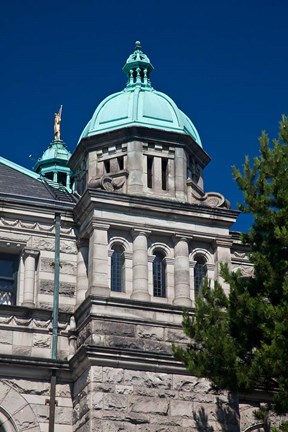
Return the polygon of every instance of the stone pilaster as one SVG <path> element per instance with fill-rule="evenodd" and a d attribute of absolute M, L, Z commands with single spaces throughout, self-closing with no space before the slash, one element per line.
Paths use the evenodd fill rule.
<path fill-rule="evenodd" d="M 24 281 L 23 300 L 22 305 L 24 306 L 33 307 L 35 304 L 34 297 L 35 299 L 35 294 L 34 290 L 35 286 L 35 282 L 36 260 L 39 256 L 39 252 L 40 251 L 28 248 L 23 249 L 24 269 Z"/>
<path fill-rule="evenodd" d="M 86 297 L 90 295 L 104 296 L 105 297 L 110 295 L 110 290 L 108 284 L 108 233 L 109 225 L 102 224 L 92 221 L 90 227 L 89 245 L 88 266 L 88 290 L 86 294 Z"/>
<path fill-rule="evenodd" d="M 88 262 L 88 241 L 84 239 L 80 239 L 77 243 L 78 250 L 77 261 L 77 275 L 76 298 L 76 306 L 80 305 L 85 298 L 88 287 L 88 274 L 87 270 Z"/>
<path fill-rule="evenodd" d="M 133 262 L 132 266 L 133 270 L 133 290 L 131 298 L 136 300 L 149 301 L 150 297 L 148 290 L 148 262 L 147 245 L 147 238 L 150 233 L 149 231 L 139 230 L 134 229 L 133 232 Z"/>
<path fill-rule="evenodd" d="M 128 193 L 143 193 L 143 152 L 142 143 L 134 141 L 128 143 L 127 150 L 127 162 L 129 174 L 128 181 L 127 179 L 128 185 Z"/>
<path fill-rule="evenodd" d="M 232 240 L 228 239 L 217 239 L 216 242 L 216 259 L 215 278 L 222 286 L 223 290 L 224 288 L 225 293 L 229 293 L 229 285 L 226 283 L 224 281 L 220 274 L 220 267 L 221 263 L 227 262 L 229 267 L 231 267 L 231 252 Z"/>
<path fill-rule="evenodd" d="M 187 165 L 186 156 L 183 148 L 180 148 L 176 147 L 175 150 L 175 187 L 176 197 L 180 201 L 186 201 L 187 199 L 187 187 L 186 183 L 187 171 Z"/>
<path fill-rule="evenodd" d="M 192 307 L 192 302 L 190 296 L 190 278 L 189 259 L 189 255 L 188 238 L 180 236 L 175 236 L 175 250 L 174 248 L 175 255 L 175 259 L 174 261 L 175 265 L 174 274 L 175 296 L 173 303 L 180 306 L 187 307 Z"/>

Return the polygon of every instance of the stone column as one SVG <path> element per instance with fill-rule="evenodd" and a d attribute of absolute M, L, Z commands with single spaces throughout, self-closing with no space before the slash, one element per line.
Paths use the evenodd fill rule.
<path fill-rule="evenodd" d="M 168 190 L 174 197 L 175 191 L 175 174 L 174 163 L 174 159 L 169 159 L 168 162 L 168 168 L 167 166 L 168 171 L 167 182 Z"/>
<path fill-rule="evenodd" d="M 66 179 L 66 187 L 70 188 L 71 178 L 70 174 L 68 173 L 67 172 Z"/>
<path fill-rule="evenodd" d="M 174 304 L 179 306 L 190 307 L 192 306 L 192 302 L 190 296 L 190 280 L 189 257 L 189 253 L 188 242 L 187 238 L 180 236 L 175 236 L 175 249 L 174 247 L 175 254 L 175 264 L 174 277 L 175 293 Z"/>
<path fill-rule="evenodd" d="M 77 261 L 77 275 L 76 298 L 76 306 L 80 305 L 85 298 L 88 287 L 88 274 L 87 270 L 88 260 L 88 241 L 85 239 L 80 239 L 77 243 L 78 250 Z"/>
<path fill-rule="evenodd" d="M 132 266 L 133 270 L 133 290 L 131 298 L 136 300 L 149 301 L 150 297 L 148 290 L 148 265 L 147 242 L 147 238 L 150 232 L 142 230 L 136 230 L 136 228 L 133 232 L 134 239 L 133 244 L 133 262 Z"/>
<path fill-rule="evenodd" d="M 127 186 L 128 188 L 127 193 L 139 193 L 143 192 L 143 152 L 142 143 L 134 141 L 128 143 L 127 148 L 127 162 L 129 174 L 127 182 Z"/>
<path fill-rule="evenodd" d="M 193 282 L 193 286 L 191 290 L 191 282 L 190 283 L 190 293 L 192 301 L 193 306 L 195 307 L 195 302 L 196 298 L 195 293 L 194 273 L 195 265 L 196 265 L 196 261 L 189 261 L 189 275 L 190 281 L 194 281 Z"/>
<path fill-rule="evenodd" d="M 186 201 L 187 199 L 187 187 L 186 183 L 187 179 L 187 164 L 185 152 L 183 148 L 180 148 L 176 147 L 175 150 L 175 183 L 176 197 L 180 201 Z"/>
<path fill-rule="evenodd" d="M 36 260 L 39 255 L 39 251 L 27 248 L 25 248 L 23 252 L 24 264 L 24 282 L 23 301 L 21 305 L 31 307 L 35 306 L 34 295 L 35 297 L 34 289 L 35 283 Z"/>
<path fill-rule="evenodd" d="M 108 284 L 108 233 L 109 225 L 100 224 L 96 222 L 92 221 L 90 228 L 89 246 L 88 267 L 88 290 L 85 296 L 94 295 L 106 297 L 110 295 L 110 290 Z"/>

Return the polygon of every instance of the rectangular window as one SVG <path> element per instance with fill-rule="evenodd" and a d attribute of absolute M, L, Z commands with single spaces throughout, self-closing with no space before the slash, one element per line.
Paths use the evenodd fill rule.
<path fill-rule="evenodd" d="M 12 305 L 17 303 L 16 302 L 17 278 L 17 274 L 19 259 L 17 255 L 10 254 L 0 253 L 0 304 Z"/>
<path fill-rule="evenodd" d="M 105 173 L 107 174 L 110 173 L 110 160 L 104 160 Z"/>
<path fill-rule="evenodd" d="M 162 190 L 167 190 L 168 186 L 167 177 L 168 159 L 162 158 L 161 160 L 162 178 Z"/>
<path fill-rule="evenodd" d="M 149 156 L 147 156 L 147 187 L 151 189 L 153 186 L 153 157 Z"/>
<path fill-rule="evenodd" d="M 118 162 L 119 170 L 123 170 L 124 168 L 124 159 L 122 155 L 121 157 L 119 157 L 117 158 Z"/>

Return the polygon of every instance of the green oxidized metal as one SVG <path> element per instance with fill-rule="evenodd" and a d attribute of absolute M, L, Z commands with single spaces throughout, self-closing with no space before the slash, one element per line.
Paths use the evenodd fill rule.
<path fill-rule="evenodd" d="M 123 68 L 128 78 L 126 87 L 123 91 L 110 95 L 101 102 L 96 109 L 91 119 L 86 126 L 81 135 L 79 141 L 83 138 L 124 127 L 132 126 L 136 125 L 187 134 L 190 135 L 197 144 L 202 147 L 201 141 L 198 132 L 190 119 L 180 110 L 172 99 L 165 94 L 155 90 L 151 87 L 150 75 L 154 69 L 147 55 L 142 52 L 140 42 L 136 42 L 135 50 L 128 58 Z"/>

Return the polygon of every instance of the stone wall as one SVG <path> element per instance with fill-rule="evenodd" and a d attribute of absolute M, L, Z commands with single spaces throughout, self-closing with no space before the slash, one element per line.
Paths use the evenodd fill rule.
<path fill-rule="evenodd" d="M 50 384 L 46 381 L 27 379 L 17 379 L 1 379 L 0 384 L 0 398 L 1 414 L 0 419 L 6 430 L 10 432 L 23 432 L 21 431 L 37 432 L 48 431 L 49 413 L 49 404 Z M 56 398 L 57 404 L 55 414 L 55 432 L 72 432 L 72 406 L 70 388 L 69 384 L 62 383 L 58 383 L 56 390 Z"/>
<path fill-rule="evenodd" d="M 108 432 L 163 432 L 206 431 L 239 432 L 237 409 L 237 400 L 230 395 L 213 391 L 208 381 L 189 376 L 149 371 L 143 371 L 109 367 L 93 366 L 75 382 L 73 394 L 73 420 L 75 432 L 85 432 L 89 430 Z"/>

